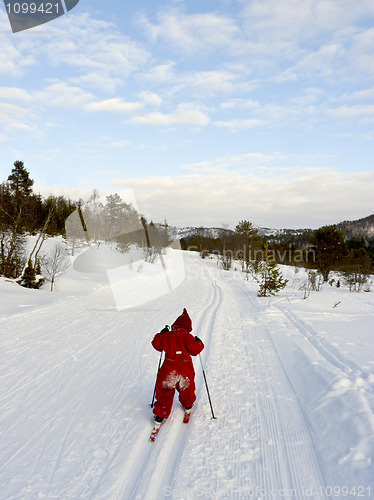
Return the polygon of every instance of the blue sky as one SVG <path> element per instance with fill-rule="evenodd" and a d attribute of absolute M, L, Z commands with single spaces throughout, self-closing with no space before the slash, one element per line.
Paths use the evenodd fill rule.
<path fill-rule="evenodd" d="M 281 228 L 318 227 L 348 219 L 362 218 L 373 213 L 374 171 L 373 167 L 374 115 L 374 2 L 370 0 L 203 0 L 156 1 L 80 0 L 79 4 L 67 14 L 39 27 L 13 34 L 2 3 L 0 7 L 0 164 L 1 181 L 7 178 L 15 160 L 22 160 L 35 182 L 35 191 L 87 198 L 95 187 L 102 195 L 131 188 L 139 208 L 148 218 L 176 225 L 234 226 L 242 219 L 251 220 L 255 225 Z"/>

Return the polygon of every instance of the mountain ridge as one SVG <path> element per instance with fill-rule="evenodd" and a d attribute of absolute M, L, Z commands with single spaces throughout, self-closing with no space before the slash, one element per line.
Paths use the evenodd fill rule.
<path fill-rule="evenodd" d="M 344 233 L 347 239 L 358 238 L 374 238 L 374 214 L 352 221 L 346 220 L 335 224 L 336 228 Z M 233 229 L 223 228 L 198 226 L 187 226 L 182 228 L 174 226 L 169 226 L 169 230 L 173 238 L 178 239 L 189 239 L 199 234 L 204 237 L 213 238 L 219 238 L 222 234 L 231 235 L 235 233 Z M 274 238 L 310 234 L 316 230 L 309 228 L 291 229 L 284 228 L 278 229 L 263 227 L 257 227 L 260 236 Z"/>

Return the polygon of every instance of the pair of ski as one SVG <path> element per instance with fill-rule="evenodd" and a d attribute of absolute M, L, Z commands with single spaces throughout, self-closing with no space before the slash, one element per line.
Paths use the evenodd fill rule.
<path fill-rule="evenodd" d="M 155 442 L 157 436 L 160 430 L 162 423 L 163 422 L 159 423 L 156 423 L 153 428 L 149 438 L 150 443 L 151 442 Z M 185 411 L 183 420 L 183 424 L 188 424 L 190 419 L 191 411 Z"/>

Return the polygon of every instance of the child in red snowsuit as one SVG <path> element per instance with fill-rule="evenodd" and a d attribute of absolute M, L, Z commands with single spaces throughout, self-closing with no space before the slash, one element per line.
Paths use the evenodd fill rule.
<path fill-rule="evenodd" d="M 196 400 L 194 379 L 195 374 L 191 356 L 196 356 L 203 350 L 204 346 L 203 342 L 197 337 L 191 336 L 192 326 L 192 322 L 185 308 L 182 315 L 178 317 L 172 326 L 170 331 L 165 331 L 156 334 L 152 341 L 152 345 L 156 350 L 165 352 L 165 359 L 157 375 L 156 388 L 156 400 L 153 411 L 156 422 L 160 422 L 170 415 L 174 397 L 175 389 L 179 392 L 179 400 L 182 405 L 187 410 L 191 408 Z"/>

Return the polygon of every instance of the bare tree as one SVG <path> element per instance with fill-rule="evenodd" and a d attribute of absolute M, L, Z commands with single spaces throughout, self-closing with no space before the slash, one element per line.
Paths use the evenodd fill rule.
<path fill-rule="evenodd" d="M 62 275 L 67 269 L 70 265 L 70 261 L 67 255 L 65 244 L 57 243 L 52 251 L 51 251 L 50 255 L 43 259 L 43 267 L 45 274 L 47 278 L 51 284 L 51 290 L 52 292 L 55 285 L 56 279 Z"/>
<path fill-rule="evenodd" d="M 34 260 L 34 267 L 36 267 L 38 256 L 43 244 L 47 237 L 47 228 L 51 220 L 53 213 L 53 208 L 52 206 L 49 210 L 47 217 L 42 229 L 37 238 L 33 249 L 28 259 L 32 259 L 32 258 L 35 253 Z"/>

